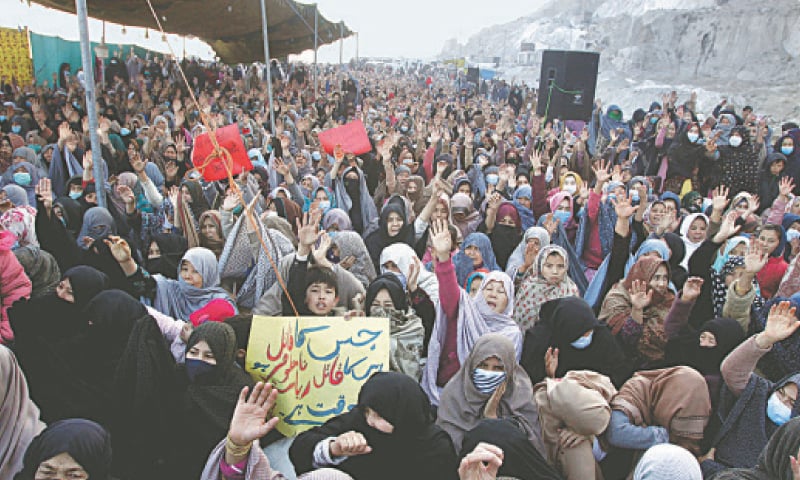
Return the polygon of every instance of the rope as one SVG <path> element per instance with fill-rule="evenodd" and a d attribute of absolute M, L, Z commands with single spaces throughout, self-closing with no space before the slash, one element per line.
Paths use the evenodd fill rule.
<path fill-rule="evenodd" d="M 564 94 L 571 95 L 575 95 L 583 92 L 580 90 L 571 91 L 562 89 L 562 88 L 557 86 L 555 82 L 551 80 L 549 86 L 547 102 L 544 116 L 545 122 L 548 117 L 549 109 L 553 90 L 555 89 Z"/>
<path fill-rule="evenodd" d="M 203 172 L 213 160 L 219 158 L 224 166 L 228 177 L 229 187 L 236 195 L 245 215 L 258 238 L 263 250 L 276 274 L 278 282 L 289 302 L 295 317 L 299 317 L 299 313 L 277 265 L 272 257 L 261 233 L 261 226 L 254 216 L 252 211 L 248 207 L 245 201 L 241 190 L 234 179 L 232 170 L 233 159 L 229 151 L 219 144 L 215 133 L 216 129 L 216 122 L 211 122 L 201 107 L 179 62 L 176 61 L 176 65 L 183 81 L 195 106 L 200 115 L 201 122 L 205 126 L 213 147 L 211 152 L 200 165 L 194 167 L 191 171 Z M 150 0 L 146 0 L 148 6 L 162 35 L 166 37 L 161 23 L 152 5 Z M 165 41 L 174 59 L 178 58 L 168 40 Z"/>

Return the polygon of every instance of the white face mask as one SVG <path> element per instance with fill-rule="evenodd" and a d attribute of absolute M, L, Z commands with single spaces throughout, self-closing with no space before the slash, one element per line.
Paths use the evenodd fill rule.
<path fill-rule="evenodd" d="M 729 142 L 730 146 L 735 147 L 739 147 L 742 143 L 742 138 L 737 136 L 731 136 L 729 140 Z"/>
<path fill-rule="evenodd" d="M 563 190 L 571 194 L 572 195 L 576 192 L 577 188 L 578 187 L 574 184 L 565 184 L 563 188 Z"/>

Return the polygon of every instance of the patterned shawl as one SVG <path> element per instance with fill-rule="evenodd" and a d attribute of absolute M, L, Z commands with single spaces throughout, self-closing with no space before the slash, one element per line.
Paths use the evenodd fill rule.
<path fill-rule="evenodd" d="M 534 274 L 526 277 L 519 288 L 516 300 L 516 307 L 514 313 L 514 319 L 520 327 L 523 332 L 537 323 L 539 319 L 539 312 L 541 305 L 548 301 L 569 296 L 579 296 L 579 292 L 577 287 L 567 274 L 569 262 L 567 253 L 562 247 L 551 245 L 541 249 L 537 257 Z M 542 265 L 546 258 L 552 254 L 560 255 L 564 260 L 565 266 L 564 275 L 559 283 L 551 284 L 542 276 L 541 271 Z"/>

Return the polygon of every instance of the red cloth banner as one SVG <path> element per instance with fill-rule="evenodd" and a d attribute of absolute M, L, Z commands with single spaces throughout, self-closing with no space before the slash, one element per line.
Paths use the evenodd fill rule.
<path fill-rule="evenodd" d="M 363 123 L 359 120 L 355 120 L 340 127 L 326 130 L 319 133 L 318 137 L 323 148 L 329 155 L 333 155 L 334 148 L 337 144 L 341 144 L 345 153 L 351 153 L 358 155 L 369 152 L 372 148 Z"/>
<path fill-rule="evenodd" d="M 204 180 L 209 181 L 221 180 L 228 177 L 223 157 L 213 157 L 204 165 L 208 156 L 213 152 L 214 148 L 208 133 L 204 133 L 194 140 L 194 148 L 192 154 L 192 164 L 202 172 Z M 218 128 L 215 133 L 218 144 L 229 151 L 233 161 L 231 168 L 233 174 L 237 175 L 244 171 L 251 171 L 253 167 L 239 133 L 238 123 L 224 127 Z"/>

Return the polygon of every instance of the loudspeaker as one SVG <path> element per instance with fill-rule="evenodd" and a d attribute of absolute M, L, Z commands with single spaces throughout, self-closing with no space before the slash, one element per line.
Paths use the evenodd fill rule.
<path fill-rule="evenodd" d="M 475 67 L 468 67 L 467 72 L 467 77 L 468 81 L 474 83 L 476 86 L 479 85 L 480 80 L 479 73 L 479 68 Z"/>
<path fill-rule="evenodd" d="M 537 111 L 538 116 L 546 116 L 550 119 L 557 118 L 564 120 L 590 120 L 593 108 L 599 61 L 599 53 L 574 51 L 544 50 L 542 57 L 541 74 L 538 92 Z"/>

